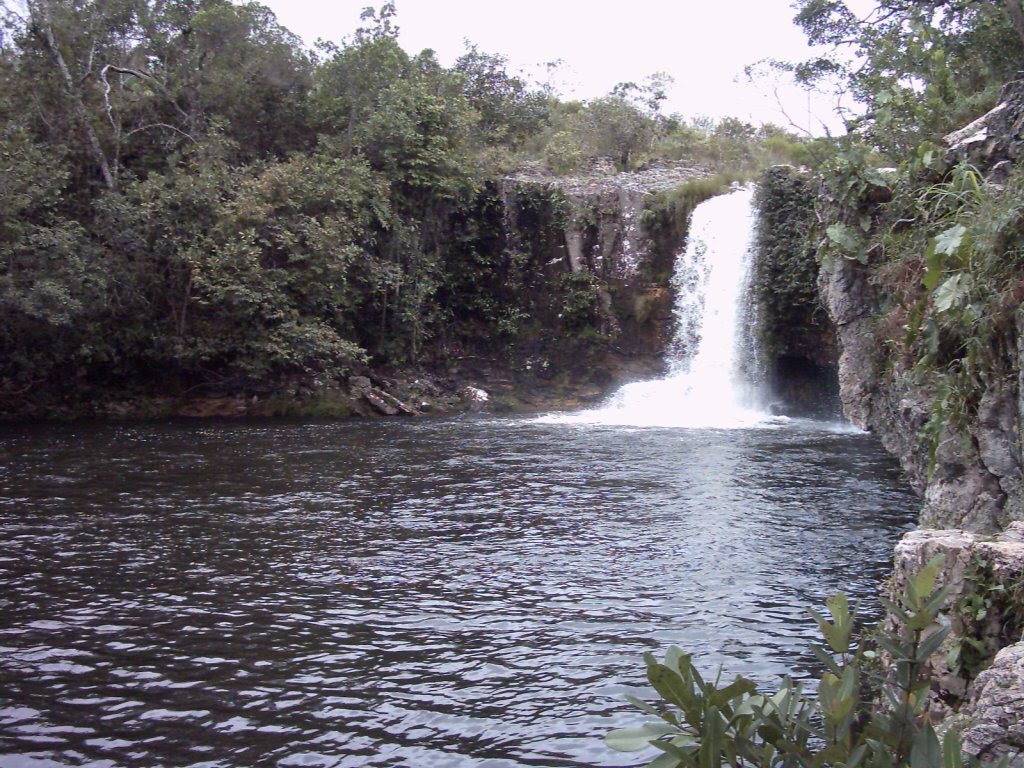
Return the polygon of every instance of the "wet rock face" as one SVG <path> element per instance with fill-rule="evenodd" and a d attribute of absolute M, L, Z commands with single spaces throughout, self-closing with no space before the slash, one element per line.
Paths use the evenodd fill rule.
<path fill-rule="evenodd" d="M 503 179 L 507 221 L 513 230 L 518 226 L 517 200 L 532 190 L 542 189 L 557 192 L 567 204 L 561 215 L 553 218 L 562 229 L 553 243 L 552 257 L 564 257 L 567 268 L 574 272 L 585 270 L 606 279 L 632 280 L 639 276 L 646 260 L 651 257 L 641 218 L 647 203 L 653 194 L 671 189 L 708 175 L 704 170 L 680 166 L 651 168 L 643 171 L 616 173 L 612 167 L 598 165 L 583 173 L 567 176 L 556 176 L 537 169 L 526 168 Z"/>
<path fill-rule="evenodd" d="M 1019 399 L 1015 382 L 994 381 L 982 395 L 977 418 L 965 427 L 946 424 L 933 450 L 925 430 L 932 413 L 934 394 L 908 375 L 895 370 L 880 371 L 879 350 L 870 317 L 843 308 L 842 302 L 851 303 L 847 293 L 838 305 L 849 321 L 836 323 L 842 350 L 839 365 L 839 385 L 844 414 L 856 425 L 876 433 L 887 450 L 898 458 L 911 484 L 924 497 L 920 521 L 922 526 L 938 528 L 963 528 L 980 533 L 997 533 L 1011 521 L 1024 519 L 1024 476 L 1021 463 Z M 830 298 L 843 291 L 843 278 L 829 275 L 824 293 Z M 846 263 L 840 271 L 855 269 L 856 265 Z"/>
<path fill-rule="evenodd" d="M 824 303 L 835 326 L 840 349 L 838 364 L 838 380 L 843 412 L 852 423 L 860 428 L 875 431 L 872 416 L 873 376 L 876 367 L 877 349 L 871 317 L 874 306 L 873 292 L 858 264 L 844 260 L 835 264 L 831 270 L 822 270 L 818 278 L 818 286 Z"/>
<path fill-rule="evenodd" d="M 840 350 L 838 377 L 843 412 L 856 426 L 874 432 L 906 471 L 911 484 L 924 498 L 920 524 L 937 528 L 961 528 L 984 533 L 997 533 L 1013 520 L 1024 520 L 1024 471 L 1020 451 L 1021 389 L 1017 379 L 992 381 L 981 397 L 977 418 L 965 426 L 946 424 L 934 449 L 924 431 L 933 410 L 934 392 L 884 357 L 875 330 L 875 313 L 878 302 L 863 265 L 844 259 L 819 275 L 819 291 L 835 324 Z M 1021 371 L 1024 349 L 1020 349 L 1010 367 Z"/>
<path fill-rule="evenodd" d="M 789 415 L 828 417 L 838 417 L 838 355 L 835 326 L 821 306 L 818 284 L 819 269 L 814 248 L 807 243 L 806 233 L 815 223 L 814 200 L 818 186 L 807 172 L 788 166 L 776 166 L 765 171 L 759 179 L 755 200 L 757 211 L 752 289 L 756 318 L 754 334 L 762 368 L 778 410 Z"/>
<path fill-rule="evenodd" d="M 662 355 L 668 340 L 672 300 L 668 285 L 675 251 L 683 242 L 657 243 L 645 223 L 645 214 L 657 195 L 708 175 L 698 168 L 664 167 L 629 173 L 615 173 L 613 168 L 595 167 L 590 172 L 572 176 L 555 176 L 531 168 L 509 176 L 502 181 L 506 250 L 527 256 L 528 269 L 539 275 L 528 288 L 533 293 L 521 297 L 523 307 L 535 306 L 534 320 L 554 328 L 565 322 L 564 314 L 551 300 L 568 285 L 592 284 L 595 292 L 592 326 L 626 355 Z"/>

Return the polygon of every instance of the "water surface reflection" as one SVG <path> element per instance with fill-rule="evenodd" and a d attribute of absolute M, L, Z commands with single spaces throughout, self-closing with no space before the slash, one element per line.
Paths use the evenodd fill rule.
<path fill-rule="evenodd" d="M 641 652 L 677 643 L 695 652 L 704 668 L 746 673 L 766 682 L 789 668 L 806 669 L 813 629 L 802 608 L 838 589 L 869 596 L 915 506 L 894 465 L 867 436 L 796 423 L 775 429 L 707 431 L 554 425 L 523 420 L 467 419 L 397 423 L 167 425 L 13 429 L 0 443 L 0 763 L 4 766 L 586 766 L 631 764 L 629 757 L 608 752 L 597 738 L 611 727 L 636 721 L 620 696 L 642 686 Z"/>

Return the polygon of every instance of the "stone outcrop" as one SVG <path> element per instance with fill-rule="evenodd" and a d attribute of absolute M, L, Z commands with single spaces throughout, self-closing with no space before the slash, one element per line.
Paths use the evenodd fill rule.
<path fill-rule="evenodd" d="M 893 597 L 904 592 L 908 579 L 937 557 L 943 558 L 937 584 L 948 588 L 948 594 L 939 614 L 938 623 L 950 627 L 949 635 L 927 663 L 932 683 L 932 716 L 941 718 L 958 709 L 968 695 L 968 688 L 977 672 L 1007 644 L 1020 639 L 1020 631 L 1024 626 L 1024 616 L 1019 614 L 1024 608 L 1024 523 L 1015 522 L 993 539 L 961 530 L 920 529 L 906 534 L 896 547 L 894 576 L 890 586 Z M 894 631 L 898 627 L 898 620 L 890 614 L 887 619 Z M 1024 691 L 1020 691 L 1021 703 L 1024 706 Z M 1017 712 L 1024 719 L 1024 708 Z"/>
<path fill-rule="evenodd" d="M 1006 758 L 1008 768 L 1024 768 L 1024 642 L 1019 642 L 1001 650 L 996 656 L 991 666 L 979 675 L 972 686 L 967 704 L 960 713 L 958 725 L 964 752 L 979 760 L 995 764 Z"/>
<path fill-rule="evenodd" d="M 999 169 L 996 176 L 1001 177 L 1009 169 L 1009 165 L 1018 161 L 1024 156 L 1024 80 L 1015 80 L 1004 86 L 997 104 L 993 109 L 968 125 L 946 136 L 944 141 L 948 148 L 945 159 L 950 166 L 965 161 L 984 171 Z"/>
<path fill-rule="evenodd" d="M 897 351 L 885 348 L 886 339 L 899 339 L 905 317 L 886 313 L 879 272 L 872 269 L 875 253 L 869 250 L 859 260 L 839 258 L 819 275 L 819 292 L 835 324 L 840 348 L 839 371 L 840 396 L 845 414 L 857 426 L 872 431 L 899 461 L 922 500 L 921 529 L 907 534 L 897 547 L 892 591 L 898 595 L 909 577 L 938 555 L 943 564 L 939 580 L 951 589 L 938 618 L 951 629 L 941 648 L 929 659 L 931 717 L 960 732 L 966 754 L 987 760 L 1011 757 L 1010 765 L 1024 767 L 1024 521 L 1024 470 L 1020 429 L 1024 418 L 1024 308 L 1016 311 L 1016 349 L 1003 349 L 997 370 L 1009 373 L 988 375 L 982 390 L 972 392 L 970 414 L 959 410 L 925 373 L 915 372 Z M 1007 84 L 995 109 L 947 138 L 946 168 L 965 161 L 981 171 L 988 186 L 1001 189 L 1010 167 L 1024 160 L 1024 79 Z M 857 216 L 878 222 L 877 200 L 863 198 Z M 886 233 L 900 223 L 884 222 Z M 935 408 L 938 401 L 946 403 L 945 410 Z"/>
<path fill-rule="evenodd" d="M 577 286 L 591 285 L 596 292 L 596 329 L 623 355 L 660 356 L 668 343 L 672 297 L 668 288 L 675 256 L 685 238 L 689 210 L 676 211 L 680 219 L 667 236 L 651 231 L 657 224 L 650 212 L 662 195 L 709 175 L 701 169 L 667 166 L 619 174 L 609 165 L 597 164 L 585 173 L 569 176 L 554 176 L 536 168 L 527 168 L 503 179 L 501 193 L 507 251 L 524 255 L 536 276 L 532 291 L 554 297 L 565 285 L 567 278 L 578 278 Z M 534 306 L 536 319 L 549 329 L 557 329 L 564 317 L 559 306 Z"/>
<path fill-rule="evenodd" d="M 374 385 L 368 376 L 354 376 L 349 378 L 349 386 L 351 395 L 356 404 L 367 403 L 378 415 L 389 416 L 413 416 L 420 415 L 420 411 L 408 405 L 382 388 Z"/>
<path fill-rule="evenodd" d="M 844 413 L 854 424 L 877 434 L 885 447 L 899 459 L 913 487 L 924 497 L 921 525 L 938 528 L 963 528 L 991 534 L 1005 528 L 1010 521 L 1024 519 L 1024 465 L 1021 458 L 1020 424 L 1024 415 L 1024 314 L 1017 312 L 1018 350 L 1004 368 L 1018 373 L 1013 378 L 992 380 L 980 397 L 976 416 L 967 423 L 948 423 L 933 446 L 922 434 L 932 414 L 936 393 L 929 383 L 909 374 L 901 361 L 885 354 L 877 329 L 882 299 L 869 278 L 870 267 L 853 260 L 841 259 L 819 275 L 819 290 L 837 329 L 840 349 L 839 386 Z M 946 163 L 969 162 L 987 175 L 988 183 L 1000 184 L 1006 164 L 1024 158 L 1024 79 L 1005 85 L 998 105 L 986 115 L 947 137 Z"/>
<path fill-rule="evenodd" d="M 708 175 L 705 170 L 683 166 L 661 166 L 634 172 L 616 172 L 610 162 L 594 164 L 587 172 L 568 176 L 554 176 L 537 167 L 524 169 L 505 178 L 506 185 L 521 186 L 538 186 L 559 190 L 569 205 L 564 225 L 565 257 L 571 270 L 577 272 L 586 269 L 602 277 L 627 280 L 639 277 L 643 270 L 644 261 L 651 258 L 650 247 L 641 219 L 647 202 L 654 193 L 667 191 Z"/>

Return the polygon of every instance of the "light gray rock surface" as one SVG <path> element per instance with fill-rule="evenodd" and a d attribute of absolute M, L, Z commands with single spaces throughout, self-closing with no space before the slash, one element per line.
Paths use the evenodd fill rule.
<path fill-rule="evenodd" d="M 995 762 L 1007 757 L 1010 768 L 1024 768 L 1024 641 L 1005 648 L 998 653 L 991 667 L 980 673 L 971 688 L 968 702 L 960 713 L 961 737 L 964 752 L 978 759 Z"/>
<path fill-rule="evenodd" d="M 940 648 L 932 655 L 927 664 L 932 683 L 932 714 L 942 718 L 957 708 L 967 695 L 973 670 L 951 662 L 951 653 L 962 646 L 965 635 L 980 643 L 991 657 L 1016 638 L 1006 638 L 1007 628 L 1020 625 L 1020 617 L 1014 615 L 1021 607 L 1007 598 L 1007 589 L 1024 578 L 1024 523 L 1015 522 L 996 537 L 987 537 L 962 530 L 917 529 L 906 534 L 896 546 L 891 596 L 903 593 L 909 578 L 937 557 L 943 558 L 937 584 L 949 587 L 949 593 L 940 611 L 937 623 L 927 631 L 935 631 L 941 626 L 949 626 L 950 632 Z M 964 613 L 965 597 L 975 595 L 988 604 L 982 616 L 976 612 L 969 616 Z M 890 630 L 898 630 L 898 621 L 891 614 L 886 619 Z M 983 572 L 989 583 L 979 584 L 974 581 Z"/>

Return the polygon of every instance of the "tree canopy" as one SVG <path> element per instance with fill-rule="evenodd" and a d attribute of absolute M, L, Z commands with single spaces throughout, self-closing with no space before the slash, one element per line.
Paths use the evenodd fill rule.
<path fill-rule="evenodd" d="M 802 152 L 801 142 L 784 139 L 769 151 L 766 134 L 663 116 L 659 110 L 667 81 L 660 75 L 586 103 L 565 102 L 510 70 L 506 58 L 470 44 L 452 67 L 444 67 L 430 50 L 410 54 L 399 45 L 395 4 L 365 9 L 360 27 L 348 40 L 309 51 L 261 3 L 224 0 L 30 0 L 3 4 L 0 49 L 0 400 L 28 392 L 155 384 L 180 390 L 238 386 L 285 376 L 343 373 L 364 360 L 405 363 L 423 359 L 430 339 L 435 350 L 465 345 L 468 336 L 504 335 L 526 316 L 513 287 L 526 278 L 517 254 L 501 242 L 494 181 L 523 162 L 545 163 L 563 172 L 580 172 L 594 158 L 609 156 L 625 171 L 656 158 L 713 167 L 724 163 L 752 165 Z"/>

